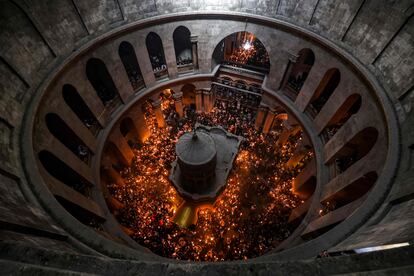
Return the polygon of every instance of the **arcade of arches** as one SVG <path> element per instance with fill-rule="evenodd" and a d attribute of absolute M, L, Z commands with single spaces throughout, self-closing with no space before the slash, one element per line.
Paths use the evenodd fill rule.
<path fill-rule="evenodd" d="M 243 259 L 247 264 L 277 260 L 328 258 L 358 254 L 361 249 L 382 246 L 410 246 L 413 234 L 409 229 L 414 218 L 398 219 L 401 210 L 410 211 L 413 205 L 411 188 L 406 187 L 411 175 L 412 143 L 401 151 L 399 131 L 410 133 L 398 120 L 386 86 L 379 84 L 378 72 L 360 62 L 349 49 L 302 28 L 244 14 L 240 16 L 184 13 L 179 16 L 161 16 L 141 24 L 132 24 L 97 37 L 56 63 L 49 73 L 37 72 L 46 76 L 28 99 L 20 98 L 21 105 L 27 106 L 18 139 L 0 153 L 5 156 L 20 146 L 21 161 L 24 178 L 19 198 L 33 202 L 32 210 L 39 210 L 33 223 L 23 219 L 6 223 L 5 247 L 13 240 L 25 240 L 18 246 L 34 246 L 45 243 L 58 252 L 90 255 L 101 254 L 106 257 L 181 265 L 181 261 L 212 262 L 217 262 L 219 266 Z M 176 146 L 185 134 L 192 133 L 192 143 L 203 143 L 201 132 L 212 139 L 215 149 L 213 182 L 225 175 L 222 189 L 211 197 L 203 198 L 201 192 L 193 192 L 194 197 L 187 197 L 172 181 L 177 166 L 184 170 Z M 28 32 L 35 28 L 40 52 L 52 59 L 61 54 L 39 30 L 41 23 L 29 24 L 32 19 L 20 4 L 7 1 L 7 10 L 13 11 Z M 29 75 L 10 65 L 6 55 L 0 62 L 23 87 L 30 87 Z M 195 168 L 191 175 L 206 175 L 207 165 L 195 162 L 186 168 Z M 203 156 L 205 148 L 194 149 L 187 145 L 195 160 Z M 238 139 L 237 150 L 225 146 L 225 139 Z M 17 216 L 32 217 L 24 207 L 16 207 Z M 398 237 L 391 234 L 397 222 L 403 224 Z M 91 33 L 88 21 L 77 27 Z M 203 185 L 210 181 L 210 176 L 191 185 Z M 16 139 L 3 130 L 2 140 Z M 72 1 L 80 17 L 86 12 Z M 12 125 L 0 118 L 0 123 L 13 130 Z M 355 33 L 345 33 L 342 38 L 346 40 Z M 373 63 L 382 61 L 380 54 Z M 128 16 L 125 9 L 119 17 Z M 413 116 L 404 114 L 406 121 Z"/>
<path fill-rule="evenodd" d="M 294 232 L 309 210 L 303 207 L 313 198 L 317 182 L 313 144 L 292 111 L 275 98 L 270 99 L 262 85 L 271 68 L 269 54 L 262 42 L 251 32 L 238 32 L 227 36 L 217 44 L 212 55 L 214 75 L 200 90 L 198 82 L 187 82 L 182 85 L 155 90 L 129 108 L 113 127 L 103 148 L 100 170 L 100 183 L 107 206 L 125 234 L 158 255 L 185 260 L 217 261 L 247 259 L 259 256 L 277 247 Z M 169 179 L 172 164 L 176 157 L 174 145 L 184 133 L 193 131 L 196 125 L 219 126 L 243 139 L 224 192 L 213 200 L 206 202 L 194 202 L 184 199 L 174 188 Z M 99 116 L 95 116 L 72 84 L 63 84 L 62 91 L 66 104 L 92 133 L 99 131 L 99 121 L 105 113 L 109 114 L 124 101 L 105 63 L 99 58 L 90 58 L 86 64 L 86 75 L 104 108 Z M 328 180 L 334 181 L 353 168 L 376 147 L 385 145 L 386 140 L 378 140 L 378 134 L 384 130 L 382 125 L 367 125 L 341 146 L 332 151 L 333 156 L 325 160 L 329 170 Z M 360 178 L 337 187 L 322 197 L 317 213 L 320 220 L 352 206 L 354 211 L 374 185 L 382 164 L 381 160 Z M 285 96 L 296 102 L 317 58 L 310 47 L 298 51 L 294 60 L 289 60 L 280 87 Z M 77 191 L 83 197 L 90 198 L 91 181 L 51 152 L 43 148 L 39 153 L 39 159 L 47 174 Z M 87 165 L 94 156 L 94 151 L 55 113 L 47 113 L 45 117 L 46 126 L 51 134 L 62 146 Z M 178 74 L 190 74 L 196 72 L 197 47 L 192 47 L 191 34 L 188 28 L 179 25 L 172 34 Z M 321 78 L 305 109 L 309 117 L 315 118 L 340 85 L 342 72 L 337 68 L 329 68 Z M 337 132 L 346 127 L 348 121 L 356 116 L 361 109 L 363 92 L 353 95 L 334 111 L 321 135 L 327 145 Z M 131 88 L 138 94 L 146 88 L 139 62 L 132 44 L 126 40 L 119 44 L 118 53 Z M 154 79 L 168 78 L 169 72 L 162 40 L 156 32 L 149 32 L 145 40 Z M 84 210 L 65 204 L 65 209 L 76 218 L 99 231 L 103 231 L 104 219 L 92 210 Z M 331 227 L 330 221 L 315 229 L 309 228 L 299 236 L 305 241 L 321 235 Z"/>

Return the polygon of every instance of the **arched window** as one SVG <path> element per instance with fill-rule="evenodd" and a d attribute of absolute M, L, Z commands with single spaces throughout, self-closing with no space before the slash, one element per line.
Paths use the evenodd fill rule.
<path fill-rule="evenodd" d="M 70 198 L 74 198 L 78 199 L 80 203 L 87 201 L 90 195 L 90 188 L 92 184 L 70 167 L 52 153 L 45 150 L 39 151 L 38 157 L 40 162 L 47 172 L 54 178 L 65 185 L 85 196 L 85 198 L 83 198 L 79 195 L 69 193 L 68 198 L 58 194 L 54 194 L 56 199 L 65 209 L 68 212 L 78 220 L 89 226 L 98 227 L 105 219 L 88 209 L 74 202 L 72 202 Z"/>
<path fill-rule="evenodd" d="M 314 52 L 310 49 L 305 48 L 299 51 L 296 61 L 289 61 L 288 67 L 286 72 L 288 73 L 283 82 L 281 88 L 289 91 L 288 96 L 295 100 L 297 94 L 298 94 L 304 84 L 313 65 L 315 60 Z"/>
<path fill-rule="evenodd" d="M 361 106 L 362 100 L 360 94 L 351 94 L 345 101 L 338 109 L 332 117 L 323 131 L 322 136 L 326 138 L 325 140 L 327 141 L 336 134 L 336 133 L 341 127 L 343 125 L 348 121 L 350 117 L 358 112 Z"/>
<path fill-rule="evenodd" d="M 41 163 L 48 173 L 53 177 L 59 181 L 77 191 L 86 196 L 88 196 L 89 192 L 89 187 L 93 185 L 73 169 L 57 157 L 52 153 L 45 150 L 39 151 L 38 157 Z"/>
<path fill-rule="evenodd" d="M 195 86 L 191 84 L 186 84 L 182 87 L 181 91 L 183 92 L 183 104 L 193 110 L 197 109 L 196 108 L 195 103 L 196 103 L 195 96 L 196 98 Z"/>
<path fill-rule="evenodd" d="M 146 45 L 150 60 L 155 77 L 158 79 L 162 78 L 168 75 L 168 72 L 165 57 L 162 41 L 160 37 L 155 33 L 151 32 L 147 35 L 146 40 Z"/>
<path fill-rule="evenodd" d="M 178 72 L 182 72 L 194 69 L 193 62 L 192 52 L 191 39 L 191 33 L 187 28 L 183 26 L 178 26 L 175 30 L 173 34 L 174 47 L 175 51 L 177 67 L 178 67 Z"/>
<path fill-rule="evenodd" d="M 102 60 L 96 58 L 92 58 L 87 61 L 86 67 L 86 71 L 87 77 L 94 88 L 98 96 L 101 100 L 104 105 L 107 106 L 115 102 L 121 102 L 118 91 L 115 85 L 111 76 L 108 71 L 106 66 Z"/>
<path fill-rule="evenodd" d="M 362 197 L 373 187 L 377 180 L 378 176 L 376 172 L 368 172 L 361 177 L 357 179 L 350 183 L 340 190 L 331 195 L 325 197 L 322 195 L 322 199 L 321 203 L 323 204 L 330 203 L 332 209 L 336 209 L 348 204 Z"/>
<path fill-rule="evenodd" d="M 270 68 L 270 59 L 267 50 L 263 44 L 254 34 L 247 32 L 237 32 L 226 37 L 217 44 L 212 55 L 212 69 L 220 64 L 225 64 L 233 66 L 240 67 L 264 73 L 268 73 Z"/>
<path fill-rule="evenodd" d="M 62 88 L 62 95 L 65 102 L 89 130 L 95 135 L 98 133 L 101 128 L 101 125 L 77 91 L 76 88 L 69 84 L 65 84 Z"/>
<path fill-rule="evenodd" d="M 137 59 L 133 46 L 129 42 L 123 41 L 120 45 L 118 51 L 120 57 L 125 69 L 132 87 L 134 91 L 141 89 L 145 86 L 140 68 Z"/>
<path fill-rule="evenodd" d="M 354 164 L 370 152 L 370 151 L 375 144 L 377 140 L 378 136 L 378 132 L 375 128 L 371 127 L 367 127 L 358 133 L 350 140 L 332 157 L 328 161 L 329 163 L 334 162 L 339 173 L 345 172 L 348 168 Z"/>
<path fill-rule="evenodd" d="M 49 130 L 53 136 L 57 139 L 74 154 L 81 160 L 88 164 L 90 158 L 91 152 L 89 148 L 85 144 L 66 123 L 57 115 L 53 113 L 48 113 L 45 118 L 46 124 Z"/>
<path fill-rule="evenodd" d="M 339 84 L 340 80 L 340 73 L 338 69 L 334 68 L 332 68 L 327 71 L 322 79 L 319 84 L 311 100 L 311 104 L 314 109 L 318 114 L 333 93 Z"/>

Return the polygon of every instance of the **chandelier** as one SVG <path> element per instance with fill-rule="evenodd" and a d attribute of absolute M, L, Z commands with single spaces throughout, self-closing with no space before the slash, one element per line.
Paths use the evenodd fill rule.
<path fill-rule="evenodd" d="M 237 41 L 238 47 L 234 50 L 229 58 L 229 60 L 236 63 L 245 64 L 253 57 L 254 57 L 257 51 L 255 46 L 254 43 L 255 39 L 256 39 L 254 35 L 243 31 L 242 35 L 243 37 L 239 40 Z"/>

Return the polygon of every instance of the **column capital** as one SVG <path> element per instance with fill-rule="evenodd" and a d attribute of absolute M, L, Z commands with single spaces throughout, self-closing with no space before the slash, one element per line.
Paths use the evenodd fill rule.
<path fill-rule="evenodd" d="M 261 110 L 265 110 L 269 109 L 269 106 L 265 104 L 261 103 L 260 102 L 259 109 Z"/>
<path fill-rule="evenodd" d="M 198 36 L 190 36 L 190 39 L 191 43 L 197 43 L 198 41 Z"/>
<path fill-rule="evenodd" d="M 296 63 L 299 57 L 299 56 L 289 52 L 287 52 L 288 58 L 291 62 Z"/>
<path fill-rule="evenodd" d="M 157 108 L 161 106 L 161 100 L 160 99 L 156 99 L 158 100 L 153 100 L 155 101 L 151 102 L 152 107 Z"/>
<path fill-rule="evenodd" d="M 181 100 L 183 96 L 183 92 L 180 91 L 180 92 L 173 93 L 172 95 L 175 101 Z"/>
<path fill-rule="evenodd" d="M 273 114 L 271 115 L 276 115 L 277 113 L 277 109 L 271 108 L 269 108 L 269 113 Z"/>

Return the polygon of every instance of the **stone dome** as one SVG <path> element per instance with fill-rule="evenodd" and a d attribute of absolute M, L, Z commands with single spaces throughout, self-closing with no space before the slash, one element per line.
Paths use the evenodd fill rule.
<path fill-rule="evenodd" d="M 182 135 L 176 145 L 176 152 L 177 156 L 181 162 L 187 165 L 191 165 L 195 166 L 198 165 L 202 165 L 208 163 L 214 159 L 216 155 L 216 147 L 214 141 L 210 135 L 206 133 L 200 132 L 189 132 Z"/>

